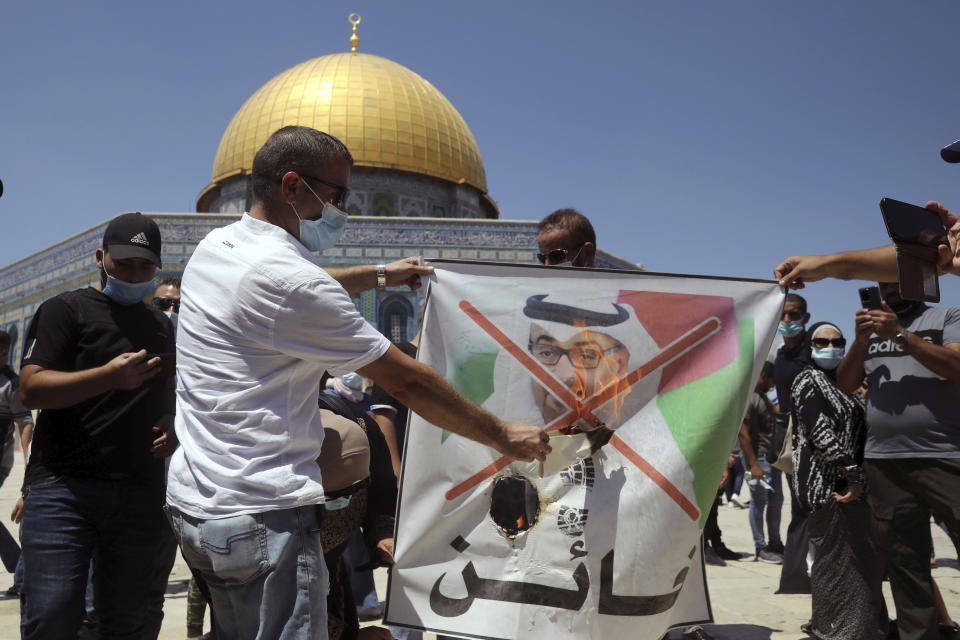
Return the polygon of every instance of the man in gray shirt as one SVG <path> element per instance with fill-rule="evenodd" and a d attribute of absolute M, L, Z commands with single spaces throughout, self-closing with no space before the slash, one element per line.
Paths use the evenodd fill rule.
<path fill-rule="evenodd" d="M 867 435 L 864 466 L 878 541 L 887 557 L 901 640 L 934 640 L 939 638 L 938 619 L 930 570 L 930 512 L 945 520 L 954 544 L 960 543 L 960 414 L 956 411 L 955 400 L 960 394 L 960 308 L 934 307 L 901 299 L 897 283 L 879 283 L 884 302 L 882 310 L 858 310 L 856 317 L 856 338 L 838 369 L 837 384 L 845 392 L 853 392 L 867 376 Z"/>

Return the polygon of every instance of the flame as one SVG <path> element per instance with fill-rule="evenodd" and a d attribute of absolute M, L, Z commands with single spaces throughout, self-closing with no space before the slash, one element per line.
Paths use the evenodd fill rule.
<path fill-rule="evenodd" d="M 626 372 L 622 362 L 623 353 L 627 353 L 627 347 L 617 341 L 620 348 L 609 353 L 603 353 L 602 346 L 611 336 L 588 328 L 581 324 L 585 342 L 595 343 L 602 354 L 597 368 L 592 371 L 593 383 L 594 388 L 590 389 L 578 376 L 577 386 L 571 390 L 582 400 L 597 395 L 612 386 L 616 392 L 611 400 L 600 408 L 603 416 L 603 418 L 593 415 L 589 421 L 585 420 L 590 412 L 579 407 L 577 411 L 579 420 L 583 418 L 589 429 L 606 427 L 614 429 L 620 426 L 622 412 L 626 397 L 630 392 L 631 385 L 625 378 Z"/>
<path fill-rule="evenodd" d="M 518 530 L 523 530 L 524 528 L 525 521 L 523 515 L 520 515 L 517 519 L 517 526 Z"/>

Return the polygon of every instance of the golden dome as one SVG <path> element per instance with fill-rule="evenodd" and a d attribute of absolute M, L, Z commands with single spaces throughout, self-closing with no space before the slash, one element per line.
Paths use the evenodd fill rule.
<path fill-rule="evenodd" d="M 360 53 L 338 53 L 307 60 L 275 76 L 250 97 L 231 120 L 220 142 L 214 161 L 211 183 L 198 197 L 198 202 L 209 192 L 231 176 L 250 173 L 255 153 L 275 130 L 288 125 L 309 126 L 329 133 L 344 142 L 353 156 L 357 166 L 393 169 L 432 176 L 457 183 L 467 183 L 486 193 L 485 172 L 477 144 L 465 121 L 449 101 L 429 82 L 404 66 L 375 55 Z"/>

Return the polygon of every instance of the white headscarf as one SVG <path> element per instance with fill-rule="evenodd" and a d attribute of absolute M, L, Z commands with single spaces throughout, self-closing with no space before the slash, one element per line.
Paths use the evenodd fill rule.
<path fill-rule="evenodd" d="M 824 322 L 819 325 L 811 335 L 811 339 L 815 338 L 823 329 L 829 328 L 835 330 L 838 334 L 843 335 L 842 331 L 836 326 L 830 323 Z"/>

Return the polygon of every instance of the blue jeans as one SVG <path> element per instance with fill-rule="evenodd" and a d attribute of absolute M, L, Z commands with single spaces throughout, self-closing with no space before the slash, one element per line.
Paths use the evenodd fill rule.
<path fill-rule="evenodd" d="M 164 600 L 169 577 L 176 558 L 177 543 L 167 519 L 163 517 L 158 526 L 160 535 L 157 545 L 152 554 L 153 572 L 149 581 L 145 620 L 142 640 L 158 640 L 162 625 Z M 99 616 L 95 604 L 95 589 L 93 585 L 94 566 L 91 564 L 85 600 L 86 614 L 77 640 L 97 640 L 100 636 Z"/>
<path fill-rule="evenodd" d="M 751 501 L 749 509 L 749 519 L 756 548 L 767 546 L 764 535 L 764 512 L 766 509 L 766 521 L 770 544 L 782 545 L 780 534 L 781 514 L 783 502 L 782 473 L 779 469 L 773 468 L 765 458 L 759 457 L 758 462 L 773 491 L 764 488 L 759 483 L 750 485 Z M 743 465 L 749 474 L 749 463 L 743 458 Z"/>
<path fill-rule="evenodd" d="M 368 554 L 361 531 L 358 529 L 350 538 L 341 558 L 344 565 L 344 570 L 348 571 L 353 594 L 353 600 L 357 610 L 366 609 L 372 609 L 378 607 L 380 603 L 376 592 L 373 571 L 369 570 L 357 573 L 354 569 L 369 562 Z"/>
<path fill-rule="evenodd" d="M 148 582 L 153 566 L 152 560 L 162 523 L 161 495 L 158 491 L 121 482 L 64 476 L 43 479 L 26 486 L 21 531 L 24 584 L 21 599 L 21 634 L 24 639 L 76 638 L 85 611 L 84 600 L 91 560 L 94 566 L 95 604 L 99 617 L 101 638 L 139 638 L 143 631 Z"/>
<path fill-rule="evenodd" d="M 177 555 L 177 542 L 168 522 L 165 518 L 161 525 L 160 541 L 153 557 L 153 571 L 148 588 L 148 597 L 145 627 L 144 640 L 156 640 L 159 636 L 164 615 L 163 608 L 168 581 Z"/>
<path fill-rule="evenodd" d="M 264 639 L 291 640 L 327 640 L 327 596 L 329 589 L 329 579 L 319 534 L 322 506 L 310 506 L 206 520 L 192 517 L 168 506 L 167 511 L 184 558 L 192 569 L 201 574 L 210 591 L 212 610 L 217 622 L 218 638 L 226 640 Z"/>

